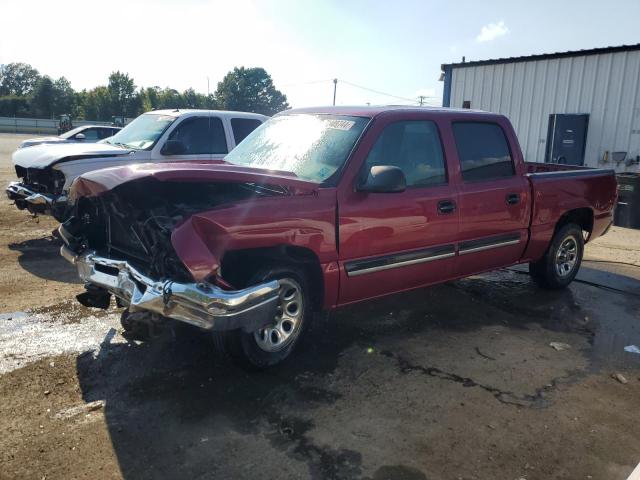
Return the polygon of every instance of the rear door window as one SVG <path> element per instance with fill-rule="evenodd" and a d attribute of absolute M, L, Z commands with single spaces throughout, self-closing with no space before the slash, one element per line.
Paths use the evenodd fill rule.
<path fill-rule="evenodd" d="M 511 177 L 515 175 L 515 170 L 507 139 L 502 128 L 498 124 L 481 122 L 454 122 L 452 126 L 461 167 L 463 181 L 471 182 Z"/>
<path fill-rule="evenodd" d="M 181 141 L 185 146 L 185 155 L 210 154 L 223 154 L 228 152 L 223 125 L 221 119 L 217 117 L 192 117 L 186 119 L 170 133 L 169 140 Z"/>
<path fill-rule="evenodd" d="M 237 145 L 262 123 L 261 121 L 256 119 L 242 118 L 232 118 L 231 123 L 235 144 Z"/>

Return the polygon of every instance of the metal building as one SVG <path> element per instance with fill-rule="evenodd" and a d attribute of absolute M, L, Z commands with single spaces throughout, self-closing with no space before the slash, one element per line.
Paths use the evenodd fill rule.
<path fill-rule="evenodd" d="M 526 161 L 568 163 L 598 167 L 614 168 L 618 171 L 638 171 L 640 156 L 640 44 L 575 51 L 449 64 L 442 65 L 444 85 L 443 106 L 470 108 L 501 113 L 509 117 L 518 135 Z"/>

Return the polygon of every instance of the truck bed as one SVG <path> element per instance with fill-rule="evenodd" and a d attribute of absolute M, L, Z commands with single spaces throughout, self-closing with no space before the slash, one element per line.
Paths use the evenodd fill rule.
<path fill-rule="evenodd" d="M 587 241 L 605 234 L 613 220 L 613 213 L 617 196 L 617 182 L 614 170 L 610 169 L 593 168 L 571 165 L 525 162 L 526 172 L 525 176 L 530 182 L 533 202 L 531 214 L 531 226 L 530 241 L 525 256 L 529 258 L 539 258 L 548 246 L 559 218 L 567 212 L 582 212 L 586 218 L 592 219 L 593 225 Z"/>
<path fill-rule="evenodd" d="M 613 170 L 607 169 L 601 169 L 575 165 L 551 163 L 531 162 L 524 162 L 527 174 L 542 173 L 576 171 L 574 170 L 597 172 L 601 171 L 608 172 L 613 172 Z"/>

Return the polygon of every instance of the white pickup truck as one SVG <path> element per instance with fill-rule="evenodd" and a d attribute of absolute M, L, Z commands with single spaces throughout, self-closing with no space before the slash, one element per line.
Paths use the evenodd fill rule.
<path fill-rule="evenodd" d="M 19 181 L 10 183 L 6 190 L 8 198 L 14 201 L 18 209 L 25 209 L 34 214 L 50 214 L 60 221 L 66 218 L 67 200 L 66 193 L 74 179 L 86 172 L 116 166 L 134 163 L 190 161 L 219 161 L 251 132 L 269 118 L 263 115 L 241 112 L 205 110 L 176 110 L 154 110 L 141 115 L 113 136 L 96 144 L 50 144 L 18 149 L 12 157 Z"/>

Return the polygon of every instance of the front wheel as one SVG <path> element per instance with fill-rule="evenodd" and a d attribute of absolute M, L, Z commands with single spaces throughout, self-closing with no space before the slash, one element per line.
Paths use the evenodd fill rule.
<path fill-rule="evenodd" d="M 264 327 L 254 332 L 248 333 L 241 330 L 236 330 L 228 332 L 214 332 L 214 346 L 218 353 L 231 356 L 234 360 L 248 367 L 261 369 L 277 365 L 286 359 L 292 352 L 298 343 L 306 323 L 311 316 L 312 312 L 309 286 L 303 270 L 293 267 L 262 268 L 248 284 L 252 284 L 274 280 L 278 280 L 280 284 L 278 304 L 275 317 Z"/>
<path fill-rule="evenodd" d="M 577 274 L 582 260 L 584 249 L 584 240 L 582 229 L 577 224 L 567 224 L 558 230 L 555 234 L 548 249 L 543 258 L 536 262 L 529 263 L 529 270 L 532 277 L 539 286 L 549 289 L 558 289 L 563 288 L 570 284 Z"/>

